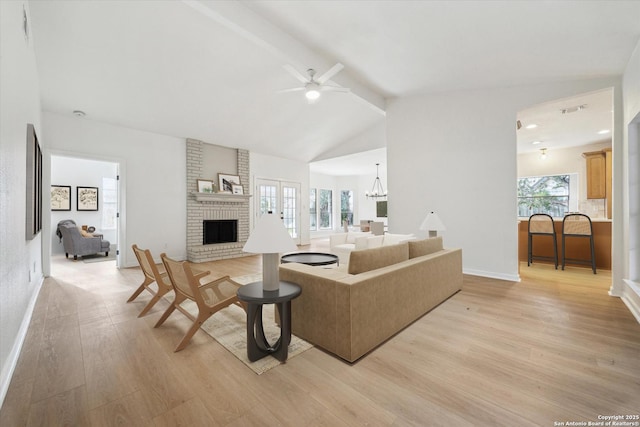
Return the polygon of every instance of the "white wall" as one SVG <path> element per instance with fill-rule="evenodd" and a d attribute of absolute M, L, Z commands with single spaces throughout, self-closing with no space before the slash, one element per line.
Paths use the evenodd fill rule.
<path fill-rule="evenodd" d="M 47 135 L 49 154 L 71 156 L 119 163 L 120 183 L 120 235 L 121 267 L 136 266 L 137 262 L 131 248 L 134 243 L 151 251 L 157 259 L 162 251 L 177 259 L 186 259 L 186 139 L 172 137 L 105 124 L 88 119 L 45 112 L 43 116 L 43 127 Z M 51 224 L 50 233 L 55 233 L 55 224 Z"/>
<path fill-rule="evenodd" d="M 32 40 L 25 38 L 22 28 L 23 18 L 23 6 L 29 12 L 28 1 L 0 1 L 0 104 L 0 326 L 0 405 L 4 399 L 26 333 L 37 294 L 43 279 L 42 268 L 42 231 L 32 240 L 25 240 L 26 180 L 26 137 L 27 123 L 34 124 L 42 149 L 47 146 L 47 135 L 41 129 L 39 86 Z"/>
<path fill-rule="evenodd" d="M 620 78 L 604 78 L 588 80 L 522 87 L 467 91 L 389 100 L 387 111 L 387 157 L 389 176 L 389 228 L 397 232 L 416 232 L 427 211 L 432 210 L 437 212 L 447 228 L 443 234 L 446 246 L 463 248 L 463 268 L 466 273 L 514 280 L 518 279 L 516 192 L 516 116 L 518 111 L 536 104 L 604 88 L 615 87 L 616 108 L 620 108 Z M 614 134 L 614 152 L 621 142 L 619 134 Z M 617 122 L 614 129 L 620 131 L 621 123 Z"/>
<path fill-rule="evenodd" d="M 71 186 L 71 211 L 53 211 L 46 209 L 44 214 L 50 214 L 52 227 L 49 239 L 43 242 L 51 245 L 51 253 L 56 254 L 64 254 L 64 248 L 55 232 L 58 221 L 69 219 L 74 220 L 78 226 L 85 225 L 94 226 L 99 233 L 103 234 L 103 239 L 109 241 L 113 249 L 117 244 L 118 237 L 115 229 L 103 229 L 102 224 L 104 211 L 102 201 L 104 192 L 102 182 L 104 178 L 117 179 L 117 163 L 58 156 L 51 156 L 51 181 L 53 185 L 60 185 Z M 99 198 L 98 211 L 77 211 L 77 186 L 90 187 L 98 187 L 98 194 Z"/>
<path fill-rule="evenodd" d="M 256 187 L 256 178 L 263 179 L 271 179 L 281 181 L 287 181 L 301 184 L 301 214 L 300 231 L 301 241 L 302 245 L 309 244 L 310 237 L 308 212 L 309 206 L 309 167 L 307 163 L 275 157 L 258 153 L 250 152 L 250 167 L 251 193 L 253 196 L 251 202 L 251 210 L 252 228 L 255 219 Z"/>
<path fill-rule="evenodd" d="M 619 272 L 614 272 L 614 281 L 611 294 L 622 296 L 623 300 L 635 315 L 636 319 L 640 322 L 640 43 L 639 41 L 623 75 L 624 149 L 627 156 L 621 164 L 624 169 L 624 174 L 621 180 L 624 184 L 622 200 L 620 204 L 626 215 L 620 229 L 616 230 L 620 235 L 623 243 L 619 253 L 615 247 L 613 256 L 618 258 L 614 268 Z"/>

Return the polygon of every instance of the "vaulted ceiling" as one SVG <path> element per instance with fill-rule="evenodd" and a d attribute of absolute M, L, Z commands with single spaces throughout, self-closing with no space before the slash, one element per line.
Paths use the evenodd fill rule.
<path fill-rule="evenodd" d="M 522 1 L 514 2 L 450 1 L 72 1 L 31 1 L 29 5 L 44 110 L 67 115 L 78 109 L 87 113 L 85 118 L 167 135 L 196 138 L 208 142 L 308 162 L 385 147 L 385 98 L 460 90 L 520 85 L 621 74 L 640 36 L 640 1 Z M 278 92 L 301 84 L 283 67 L 291 65 L 301 73 L 312 67 L 321 74 L 340 61 L 345 67 L 329 84 L 351 88 L 349 93 L 325 92 L 317 103 L 307 104 L 302 92 Z"/>

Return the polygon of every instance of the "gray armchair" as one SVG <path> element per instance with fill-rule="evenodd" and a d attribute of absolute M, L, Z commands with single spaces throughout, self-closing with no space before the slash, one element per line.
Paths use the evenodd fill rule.
<path fill-rule="evenodd" d="M 105 256 L 108 256 L 110 246 L 110 242 L 102 239 L 101 237 L 84 237 L 73 220 L 66 220 L 58 223 L 56 234 L 61 237 L 64 247 L 66 257 L 68 257 L 71 253 L 76 261 L 78 256 L 91 255 L 101 252 L 105 252 Z"/>

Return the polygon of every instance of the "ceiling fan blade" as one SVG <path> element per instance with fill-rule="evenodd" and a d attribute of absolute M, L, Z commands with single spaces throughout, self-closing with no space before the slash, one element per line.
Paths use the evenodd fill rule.
<path fill-rule="evenodd" d="M 316 79 L 317 83 L 323 84 L 329 80 L 344 68 L 344 64 L 338 63 L 331 68 L 321 76 Z"/>
<path fill-rule="evenodd" d="M 305 76 L 292 66 L 290 64 L 287 64 L 283 65 L 283 68 L 289 72 L 290 74 L 301 82 L 306 84 L 309 80 L 309 76 Z"/>
<path fill-rule="evenodd" d="M 322 91 L 342 92 L 350 92 L 350 89 L 345 87 L 323 85 L 320 89 Z"/>
<path fill-rule="evenodd" d="M 295 88 L 283 89 L 276 92 L 279 93 L 286 93 L 291 92 L 302 91 L 306 89 L 303 87 L 297 87 Z"/>

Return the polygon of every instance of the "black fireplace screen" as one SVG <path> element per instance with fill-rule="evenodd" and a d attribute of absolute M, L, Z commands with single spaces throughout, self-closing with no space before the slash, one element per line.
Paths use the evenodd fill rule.
<path fill-rule="evenodd" d="M 237 242 L 237 220 L 203 220 L 203 244 L 213 244 L 220 243 Z"/>

